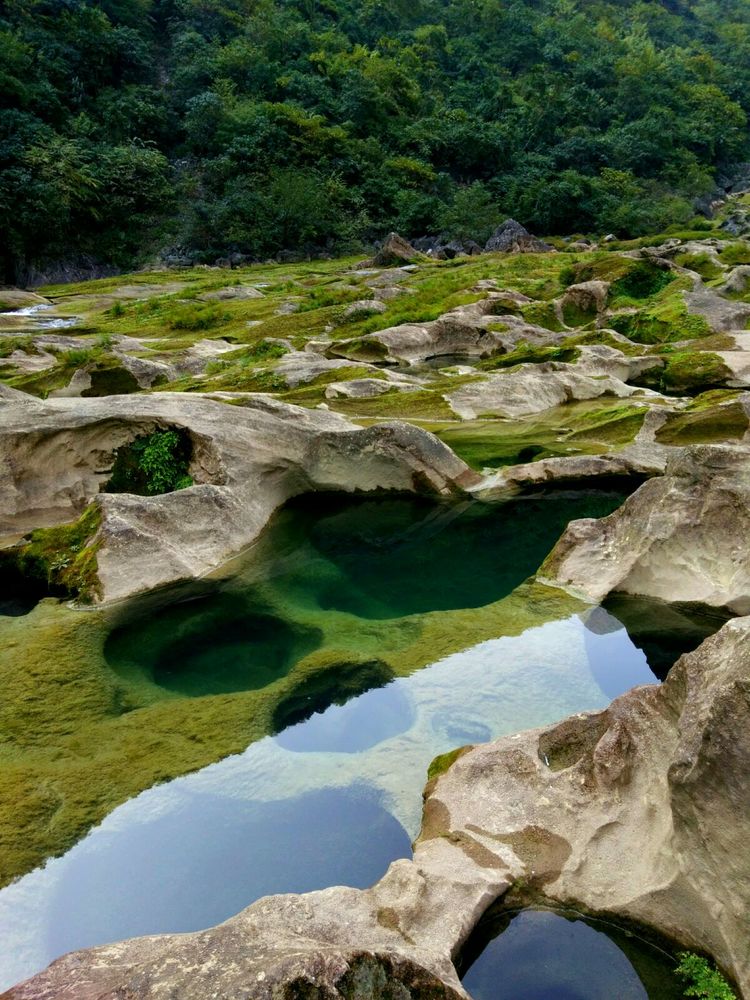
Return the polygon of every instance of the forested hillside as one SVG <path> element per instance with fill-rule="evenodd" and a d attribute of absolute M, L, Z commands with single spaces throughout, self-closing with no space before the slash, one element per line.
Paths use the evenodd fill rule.
<path fill-rule="evenodd" d="M 184 246 L 199 260 L 235 251 L 264 257 L 283 248 L 321 246 L 344 251 L 394 228 L 411 235 L 440 231 L 481 239 L 506 214 L 543 233 L 613 230 L 623 236 L 688 222 L 695 213 L 692 200 L 710 190 L 717 168 L 748 156 L 747 112 L 750 108 L 750 2 L 744 0 L 254 0 L 7 0 L 0 4 L 0 261 L 7 281 L 34 265 L 84 254 L 102 263 L 128 266 L 165 247 Z"/>

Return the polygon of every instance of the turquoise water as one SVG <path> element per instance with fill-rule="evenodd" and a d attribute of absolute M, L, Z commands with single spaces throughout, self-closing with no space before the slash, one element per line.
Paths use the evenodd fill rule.
<path fill-rule="evenodd" d="M 195 773 L 148 790 L 118 808 L 67 853 L 0 891 L 0 989 L 14 984 L 66 951 L 140 934 L 200 929 L 222 921 L 267 893 L 304 891 L 336 884 L 366 887 L 378 879 L 393 859 L 406 856 L 419 827 L 422 791 L 429 762 L 438 752 L 551 722 L 581 710 L 602 708 L 619 692 L 656 679 L 645 655 L 618 620 L 602 608 L 540 624 L 519 634 L 476 639 L 452 613 L 498 601 L 533 573 L 571 517 L 604 515 L 622 500 L 620 495 L 558 495 L 493 507 L 477 504 L 445 505 L 412 499 L 307 498 L 288 507 L 275 521 L 251 559 L 215 592 L 165 608 L 142 611 L 112 632 L 104 650 L 109 663 L 124 679 L 193 698 L 286 684 L 273 716 L 273 732 L 238 754 Z M 391 662 L 435 628 L 435 615 L 449 623 L 429 664 L 406 677 L 395 677 Z M 341 661 L 336 670 L 304 672 L 305 660 L 333 650 Z"/>
<path fill-rule="evenodd" d="M 498 917 L 482 922 L 465 949 L 461 982 L 475 1000 L 680 1000 L 684 993 L 672 971 L 676 963 L 663 951 L 616 927 L 596 921 L 592 922 L 544 910 L 525 910 L 511 917 Z"/>

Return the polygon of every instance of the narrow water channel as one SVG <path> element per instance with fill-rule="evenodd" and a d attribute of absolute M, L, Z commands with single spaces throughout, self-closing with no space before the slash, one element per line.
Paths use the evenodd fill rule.
<path fill-rule="evenodd" d="M 275 708 L 273 731 L 238 755 L 146 791 L 116 809 L 71 850 L 0 891 L 0 990 L 26 977 L 66 951 L 142 934 L 200 929 L 222 921 L 265 894 L 304 891 L 336 884 L 366 887 L 378 879 L 393 859 L 406 856 L 419 827 L 422 789 L 430 759 L 451 748 L 546 724 L 577 711 L 600 708 L 629 687 L 657 680 L 646 657 L 617 618 L 602 608 L 540 622 L 514 635 L 494 635 L 490 611 L 535 570 L 571 518 L 607 514 L 623 500 L 617 494 L 560 494 L 493 507 L 478 504 L 436 505 L 410 498 L 362 500 L 322 497 L 294 502 L 278 517 L 250 561 L 212 595 L 143 613 L 113 629 L 104 649 L 109 666 L 123 680 L 175 698 L 203 698 L 288 684 L 301 673 Z M 304 672 L 301 665 L 324 653 L 335 659 L 337 670 Z M 417 657 L 421 640 L 434 648 L 434 660 Z M 415 672 L 403 669 L 407 650 Z"/>

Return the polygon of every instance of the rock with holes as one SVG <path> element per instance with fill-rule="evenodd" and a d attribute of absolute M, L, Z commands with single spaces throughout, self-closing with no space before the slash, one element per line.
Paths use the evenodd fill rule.
<path fill-rule="evenodd" d="M 3 387 L 0 396 L 0 536 L 16 537 L 29 529 L 74 520 L 92 499 L 100 507 L 102 522 L 97 540 L 100 599 L 112 601 L 174 582 L 196 578 L 216 569 L 255 540 L 275 510 L 294 495 L 313 490 L 368 490 L 389 489 L 449 494 L 476 480 L 476 476 L 439 440 L 423 430 L 396 422 L 361 429 L 337 414 L 291 406 L 257 394 L 234 394 L 232 403 L 176 393 L 88 398 L 59 398 L 42 401 Z M 100 493 L 110 477 L 115 452 L 138 437 L 166 428 L 177 430 L 190 441 L 192 487 L 158 496 Z"/>
<path fill-rule="evenodd" d="M 305 996 L 328 1000 L 466 1000 L 452 961 L 488 906 L 515 888 L 509 906 L 540 897 L 646 925 L 686 947 L 710 952 L 739 983 L 743 998 L 750 995 L 750 859 L 745 847 L 748 815 L 747 777 L 750 761 L 750 618 L 731 621 L 673 668 L 664 685 L 639 687 L 616 699 L 606 711 L 576 715 L 556 725 L 455 752 L 436 762 L 438 774 L 427 784 L 422 827 L 412 859 L 396 861 L 370 890 L 337 887 L 307 894 L 266 897 L 218 927 L 197 933 L 140 938 L 64 956 L 36 977 L 4 993 L 2 1000 L 152 1000 L 173 996 L 185 1000 L 275 1000 Z"/>

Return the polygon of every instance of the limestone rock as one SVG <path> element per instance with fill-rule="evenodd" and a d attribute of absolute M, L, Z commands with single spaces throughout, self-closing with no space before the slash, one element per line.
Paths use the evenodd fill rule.
<path fill-rule="evenodd" d="M 717 607 L 728 607 L 742 615 L 750 611 L 750 447 L 739 445 L 698 445 L 671 451 L 664 476 L 644 483 L 617 511 L 602 520 L 585 519 L 572 521 L 541 569 L 541 576 L 596 603 L 613 590 L 671 601 L 698 602 Z"/>
<path fill-rule="evenodd" d="M 94 497 L 101 510 L 98 563 L 103 600 L 114 600 L 178 581 L 199 577 L 216 569 L 255 540 L 273 512 L 291 497 L 309 490 L 418 490 L 447 494 L 473 482 L 478 477 L 442 443 L 426 431 L 396 422 L 360 429 L 337 414 L 301 408 L 255 394 L 233 396 L 240 406 L 191 395 L 174 393 L 40 401 L 3 388 L 0 398 L 0 537 L 74 519 Z M 115 450 L 139 436 L 164 427 L 180 429 L 189 434 L 193 451 L 190 471 L 196 486 L 155 497 L 98 493 L 109 477 Z"/>
<path fill-rule="evenodd" d="M 377 313 L 382 313 L 386 311 L 387 307 L 384 302 L 379 299 L 370 299 L 366 300 L 360 300 L 349 304 L 344 311 L 344 319 L 349 320 Z"/>
<path fill-rule="evenodd" d="M 2 287 L 0 290 L 0 311 L 13 310 L 38 305 L 51 305 L 50 300 L 41 296 L 34 292 L 12 287 Z"/>

